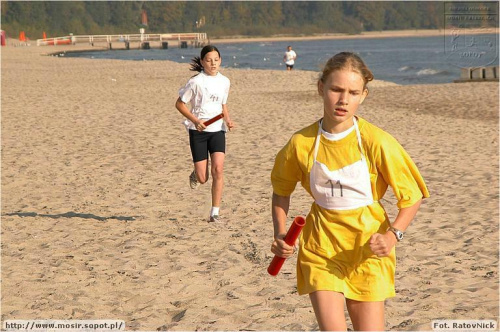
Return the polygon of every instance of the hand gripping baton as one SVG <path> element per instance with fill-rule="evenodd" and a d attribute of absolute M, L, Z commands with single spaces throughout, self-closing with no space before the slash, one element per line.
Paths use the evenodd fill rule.
<path fill-rule="evenodd" d="M 222 113 L 208 120 L 203 123 L 206 126 L 208 126 L 213 123 L 224 117 L 224 114 Z"/>
<path fill-rule="evenodd" d="M 305 218 L 301 216 L 297 216 L 294 220 L 287 233 L 284 238 L 285 243 L 291 246 L 293 246 L 300 233 L 306 222 Z M 281 268 L 285 261 L 285 258 L 280 257 L 275 255 L 269 266 L 267 270 L 270 275 L 275 276 L 278 274 Z"/>

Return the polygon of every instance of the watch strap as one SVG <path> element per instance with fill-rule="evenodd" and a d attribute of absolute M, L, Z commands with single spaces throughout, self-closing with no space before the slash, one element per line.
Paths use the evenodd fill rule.
<path fill-rule="evenodd" d="M 395 236 L 398 242 L 402 240 L 404 236 L 404 233 L 400 230 L 391 226 L 388 230 L 394 233 Z"/>

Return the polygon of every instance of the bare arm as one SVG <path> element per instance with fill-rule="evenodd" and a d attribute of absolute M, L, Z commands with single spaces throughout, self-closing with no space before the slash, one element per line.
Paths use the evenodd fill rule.
<path fill-rule="evenodd" d="M 393 227 L 398 229 L 404 232 L 408 227 L 409 226 L 416 215 L 420 207 L 422 200 L 420 200 L 413 205 L 409 207 L 400 209 L 398 214 L 395 220 L 392 225 Z M 390 233 L 394 236 L 394 235 L 391 231 Z"/>
<path fill-rule="evenodd" d="M 203 131 L 206 127 L 204 126 L 202 121 L 201 121 L 192 114 L 185 103 L 182 101 L 180 97 L 176 101 L 175 105 L 176 109 L 185 117 L 194 124 L 197 130 L 199 131 Z"/>
<path fill-rule="evenodd" d="M 234 127 L 234 123 L 231 120 L 229 115 L 229 111 L 227 106 L 228 105 L 224 104 L 222 106 L 222 112 L 224 116 L 224 121 L 225 121 L 228 128 L 230 130 Z"/>
<path fill-rule="evenodd" d="M 289 210 L 290 200 L 290 196 L 280 196 L 273 193 L 272 200 L 272 216 L 274 228 L 274 241 L 272 245 L 271 250 L 275 255 L 286 258 L 292 256 L 294 251 L 293 246 L 290 246 L 284 242 L 283 238 L 285 237 L 287 231 L 286 226 L 287 215 Z"/>
<path fill-rule="evenodd" d="M 395 234 L 391 231 L 388 231 L 384 234 L 376 233 L 371 237 L 370 242 L 370 247 L 374 254 L 380 257 L 388 256 L 395 245 L 396 245 L 397 241 Z M 392 225 L 392 227 L 404 232 L 409 226 L 416 215 L 418 211 L 421 204 L 422 200 L 420 200 L 413 205 L 409 207 L 400 209 L 396 218 Z"/>
<path fill-rule="evenodd" d="M 280 196 L 273 193 L 272 200 L 272 216 L 274 227 L 274 237 L 276 238 L 281 234 L 286 235 L 286 225 L 287 215 L 289 210 L 290 200 L 290 196 Z"/>

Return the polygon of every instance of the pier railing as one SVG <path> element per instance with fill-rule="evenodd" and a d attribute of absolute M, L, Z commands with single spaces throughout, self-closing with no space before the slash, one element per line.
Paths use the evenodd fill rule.
<path fill-rule="evenodd" d="M 140 43 L 145 42 L 162 42 L 175 41 L 180 44 L 183 42 L 190 42 L 193 46 L 198 47 L 208 43 L 208 38 L 206 33 L 165 33 L 161 34 L 131 34 L 109 35 L 72 35 L 61 37 L 41 39 L 37 39 L 37 46 L 72 44 L 78 44 L 87 43 L 91 45 L 98 43 L 104 43 L 109 44 L 119 42 L 129 43 L 134 42 Z"/>
<path fill-rule="evenodd" d="M 455 83 L 472 82 L 499 81 L 500 77 L 499 72 L 499 66 L 491 66 L 487 67 L 463 68 L 461 70 L 461 75 L 460 79 L 454 81 Z"/>

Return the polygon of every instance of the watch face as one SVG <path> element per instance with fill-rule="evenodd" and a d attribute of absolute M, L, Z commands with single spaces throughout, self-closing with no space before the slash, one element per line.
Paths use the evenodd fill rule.
<path fill-rule="evenodd" d="M 397 240 L 400 241 L 403 239 L 403 232 L 400 231 L 396 229 L 391 227 L 390 229 L 395 235 Z"/>

